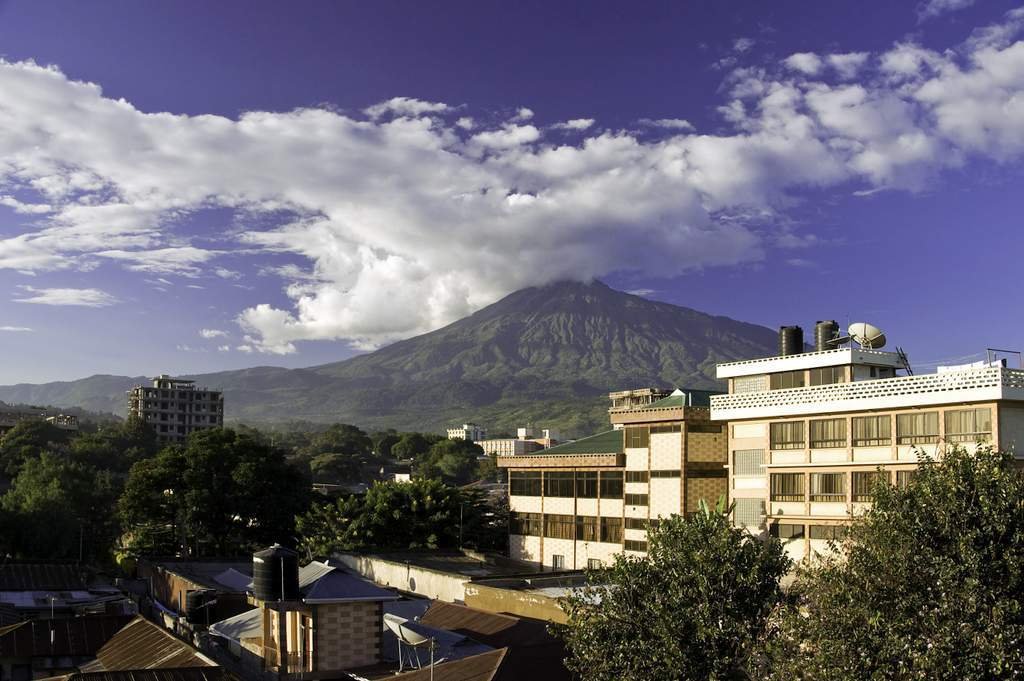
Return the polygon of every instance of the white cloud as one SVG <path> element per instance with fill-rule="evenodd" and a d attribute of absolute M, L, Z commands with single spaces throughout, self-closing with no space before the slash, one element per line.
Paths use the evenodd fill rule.
<path fill-rule="evenodd" d="M 204 328 L 200 330 L 199 335 L 203 338 L 207 339 L 211 339 L 221 337 L 226 337 L 229 335 L 226 331 L 215 329 Z"/>
<path fill-rule="evenodd" d="M 0 326 L 0 332 L 31 332 L 34 330 L 30 327 L 14 326 Z"/>
<path fill-rule="evenodd" d="M 935 17 L 950 12 L 961 10 L 972 6 L 976 0 L 926 0 L 918 4 L 917 10 L 919 19 L 924 20 Z"/>
<path fill-rule="evenodd" d="M 31 204 L 22 202 L 11 196 L 0 196 L 0 205 L 13 209 L 16 213 L 23 214 L 44 214 L 52 211 L 52 207 L 47 204 Z"/>
<path fill-rule="evenodd" d="M 734 40 L 732 47 L 733 51 L 741 54 L 751 50 L 756 43 L 755 40 L 747 37 L 741 37 Z"/>
<path fill-rule="evenodd" d="M 656 290 L 648 288 L 638 288 L 640 289 L 629 290 L 627 293 L 638 296 L 643 297 L 648 297 L 656 293 Z"/>
<path fill-rule="evenodd" d="M 585 118 L 578 118 L 555 124 L 551 127 L 554 129 L 573 130 L 582 131 L 588 129 L 595 123 L 595 119 Z"/>
<path fill-rule="evenodd" d="M 691 131 L 696 129 L 689 121 L 684 119 L 672 118 L 653 119 L 643 118 L 638 121 L 639 124 L 650 127 L 659 128 L 667 130 L 684 131 Z"/>
<path fill-rule="evenodd" d="M 807 75 L 817 75 L 821 70 L 823 66 L 822 60 L 817 54 L 811 53 L 794 53 L 784 60 L 784 64 L 789 68 Z"/>
<path fill-rule="evenodd" d="M 24 285 L 19 287 L 27 297 L 13 298 L 13 302 L 62 306 L 102 307 L 112 305 L 119 302 L 115 297 L 103 291 L 93 288 L 80 289 L 76 288 L 35 288 L 31 286 Z"/>
<path fill-rule="evenodd" d="M 220 352 L 229 352 L 231 349 L 230 345 L 219 345 L 216 349 Z"/>
<path fill-rule="evenodd" d="M 455 124 L 458 128 L 465 130 L 472 130 L 475 126 L 475 122 L 473 118 L 468 116 L 458 118 Z"/>
<path fill-rule="evenodd" d="M 520 121 L 524 121 L 532 119 L 534 116 L 534 112 L 530 109 L 525 107 L 521 107 L 513 118 L 513 120 Z"/>
<path fill-rule="evenodd" d="M 937 173 L 975 158 L 1014 160 L 1024 154 L 1024 48 L 1012 14 L 995 28 L 978 32 L 957 48 L 938 52 L 907 42 L 875 54 L 815 55 L 822 66 L 813 74 L 781 64 L 734 71 L 721 110 L 725 124 L 713 134 L 696 130 L 681 118 L 650 121 L 644 134 L 585 127 L 580 135 L 550 134 L 531 124 L 474 122 L 471 135 L 449 105 L 397 97 L 367 110 L 366 116 L 311 108 L 283 113 L 249 112 L 238 118 L 143 113 L 124 101 L 105 98 L 97 85 L 72 81 L 54 68 L 0 62 L 0 191 L 28 204 L 52 207 L 0 238 L 0 267 L 32 271 L 83 269 L 104 261 L 157 274 L 210 273 L 228 280 L 239 277 L 237 270 L 213 266 L 224 254 L 190 240 L 179 225 L 194 212 L 215 207 L 254 216 L 237 231 L 212 236 L 239 242 L 231 258 L 259 256 L 258 267 L 283 280 L 287 303 L 269 304 L 264 297 L 237 314 L 244 338 L 231 346 L 240 352 L 295 352 L 303 339 L 344 339 L 363 349 L 440 327 L 520 287 L 569 277 L 583 279 L 637 269 L 652 277 L 760 260 L 768 249 L 788 248 L 794 240 L 777 220 L 795 191 L 832 187 L 844 193 L 929 187 Z M 41 289 L 23 294 L 24 300 L 49 296 Z M 285 254 L 290 265 L 266 258 L 267 254 Z"/>

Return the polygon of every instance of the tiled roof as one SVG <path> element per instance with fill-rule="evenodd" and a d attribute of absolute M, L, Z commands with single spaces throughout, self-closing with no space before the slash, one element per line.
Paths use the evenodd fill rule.
<path fill-rule="evenodd" d="M 542 456 L 564 454 L 619 454 L 624 452 L 624 438 L 622 430 L 610 430 L 601 433 L 533 453 L 533 456 Z"/>
<path fill-rule="evenodd" d="M 162 628 L 140 616 L 136 616 L 98 651 L 96 661 L 82 667 L 83 672 L 108 672 L 147 669 L 163 669 L 216 666 L 211 660 L 187 643 L 178 639 Z"/>
<path fill-rule="evenodd" d="M 87 583 L 78 567 L 70 564 L 36 564 L 6 563 L 0 567 L 0 591 L 14 591 L 47 590 L 62 591 L 83 590 L 87 588 Z"/>
<path fill-rule="evenodd" d="M 428 668 L 424 668 L 414 671 L 395 675 L 389 678 L 402 681 L 427 681 L 431 679 L 435 681 L 491 681 L 495 679 L 505 657 L 506 649 L 500 649 L 445 663 L 435 665 L 432 671 Z"/>
<path fill-rule="evenodd" d="M 0 657 L 67 656 L 80 656 L 93 657 L 121 629 L 131 621 L 132 617 L 127 615 L 92 615 L 81 617 L 46 620 L 30 620 L 0 628 Z M 54 633 L 52 647 L 50 637 L 51 627 Z"/>

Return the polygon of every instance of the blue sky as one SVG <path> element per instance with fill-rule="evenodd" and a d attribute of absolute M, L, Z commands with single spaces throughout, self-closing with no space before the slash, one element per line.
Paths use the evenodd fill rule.
<path fill-rule="evenodd" d="M 898 3 L 716 2 L 586 3 L 62 2 L 0 0 L 0 313 L 0 382 L 63 380 L 95 374 L 193 373 L 265 364 L 306 366 L 335 360 L 446 324 L 523 286 L 567 278 L 601 278 L 616 288 L 764 325 L 867 320 L 884 328 L 918 366 L 976 358 L 987 347 L 1024 347 L 1018 300 L 1024 142 L 1024 10 L 1019 2 L 946 0 Z"/>

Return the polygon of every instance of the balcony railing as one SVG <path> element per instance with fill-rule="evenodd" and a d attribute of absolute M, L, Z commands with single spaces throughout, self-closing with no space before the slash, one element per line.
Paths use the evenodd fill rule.
<path fill-rule="evenodd" d="M 717 420 L 810 414 L 948 403 L 952 402 L 1009 399 L 1024 400 L 1024 370 L 995 367 L 982 367 L 953 372 L 891 378 L 770 391 L 711 396 L 711 418 Z"/>

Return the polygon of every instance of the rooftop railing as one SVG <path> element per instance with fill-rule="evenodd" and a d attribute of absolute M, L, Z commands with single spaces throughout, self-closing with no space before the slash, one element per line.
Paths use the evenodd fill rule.
<path fill-rule="evenodd" d="M 898 353 L 873 349 L 844 347 L 820 351 L 811 351 L 788 355 L 781 355 L 729 362 L 718 363 L 717 367 L 735 367 L 750 366 L 760 364 L 764 364 L 782 359 L 803 358 L 831 355 L 835 355 L 846 352 L 854 351 L 869 356 L 873 356 L 890 360 L 898 357 Z"/>

